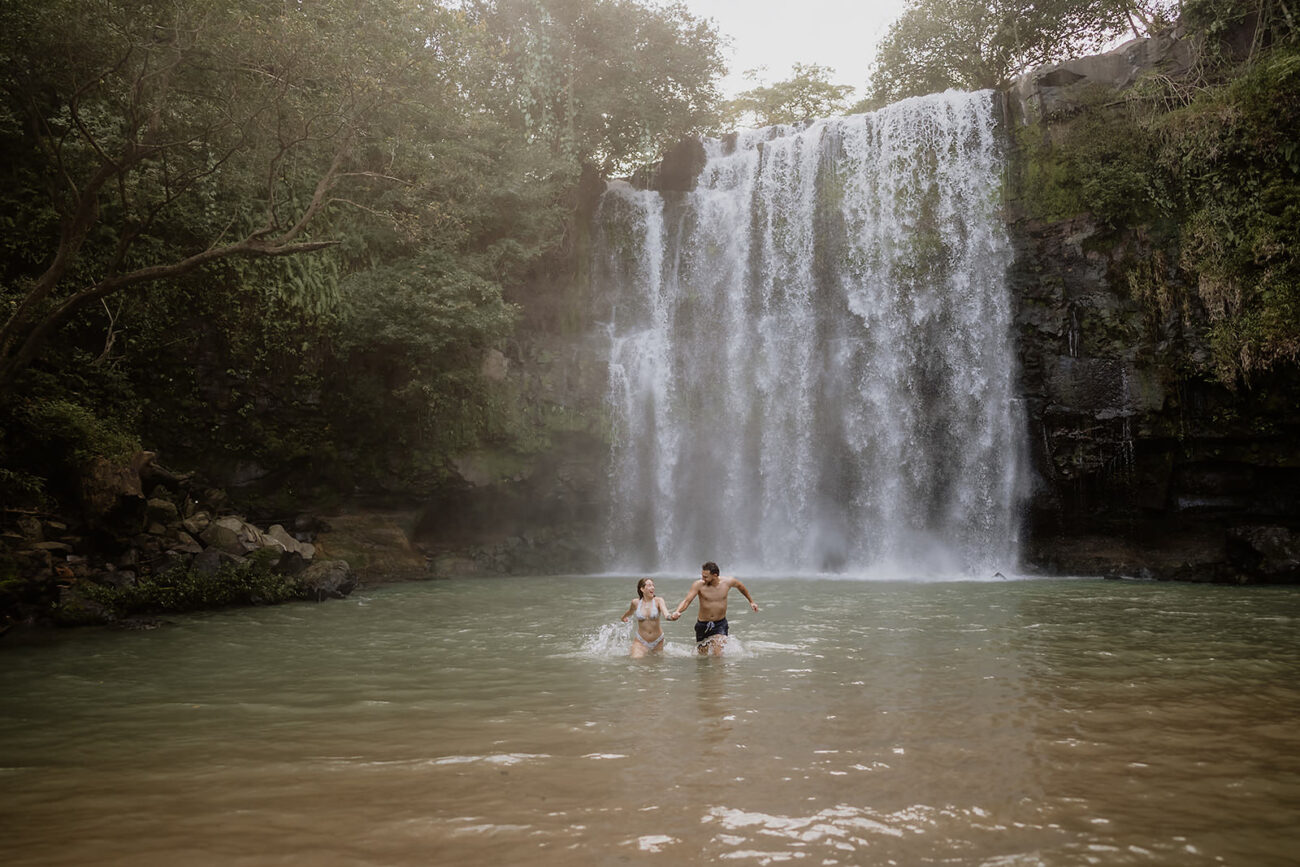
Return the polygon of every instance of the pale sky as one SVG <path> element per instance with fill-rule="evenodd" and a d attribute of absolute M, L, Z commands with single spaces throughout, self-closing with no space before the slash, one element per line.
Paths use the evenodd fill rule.
<path fill-rule="evenodd" d="M 754 85 L 741 77 L 744 70 L 766 66 L 762 81 L 769 84 L 789 77 L 793 62 L 833 67 L 832 83 L 854 86 L 853 100 L 862 99 L 876 45 L 906 6 L 906 0 L 683 0 L 696 16 L 714 19 L 721 34 L 731 37 L 731 47 L 725 51 L 731 73 L 720 82 L 724 97 L 730 98 Z"/>

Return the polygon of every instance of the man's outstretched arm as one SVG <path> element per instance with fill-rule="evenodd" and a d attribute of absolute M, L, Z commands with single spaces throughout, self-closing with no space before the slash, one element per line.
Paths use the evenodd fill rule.
<path fill-rule="evenodd" d="M 754 612 L 759 612 L 759 607 L 752 597 L 750 593 L 743 583 L 738 579 L 732 578 L 733 584 L 749 602 L 750 606 Z"/>
<path fill-rule="evenodd" d="M 698 595 L 700 582 L 696 581 L 691 587 L 683 601 L 678 605 L 674 612 L 674 619 L 684 611 Z"/>

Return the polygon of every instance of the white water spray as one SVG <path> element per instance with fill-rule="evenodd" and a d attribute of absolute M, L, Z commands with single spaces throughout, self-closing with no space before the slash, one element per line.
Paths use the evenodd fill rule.
<path fill-rule="evenodd" d="M 598 213 L 594 280 L 612 302 L 609 400 L 614 426 L 608 541 L 612 568 L 635 571 L 696 568 L 706 558 L 743 573 L 976 574 L 1015 568 L 1022 421 L 1014 401 L 1010 306 L 1005 277 L 1012 255 L 1000 211 L 1002 165 L 992 93 L 948 93 L 904 101 L 870 114 L 740 133 L 733 145 L 711 140 L 695 192 L 663 195 L 612 183 Z"/>

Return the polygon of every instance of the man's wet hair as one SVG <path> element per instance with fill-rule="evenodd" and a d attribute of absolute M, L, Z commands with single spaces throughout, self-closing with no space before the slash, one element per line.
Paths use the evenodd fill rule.
<path fill-rule="evenodd" d="M 712 561 L 708 561 L 702 565 L 702 569 L 714 575 L 720 575 L 720 569 L 716 563 Z"/>

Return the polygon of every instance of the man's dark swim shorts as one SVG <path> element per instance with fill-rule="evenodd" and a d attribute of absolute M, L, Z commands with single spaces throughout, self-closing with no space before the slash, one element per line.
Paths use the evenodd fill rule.
<path fill-rule="evenodd" d="M 728 629 L 728 623 L 725 617 L 716 621 L 697 621 L 695 624 L 695 629 L 697 645 L 717 636 L 729 634 Z"/>

